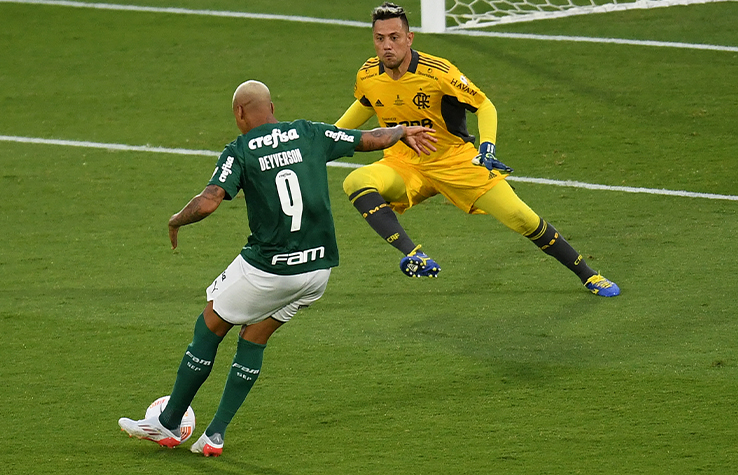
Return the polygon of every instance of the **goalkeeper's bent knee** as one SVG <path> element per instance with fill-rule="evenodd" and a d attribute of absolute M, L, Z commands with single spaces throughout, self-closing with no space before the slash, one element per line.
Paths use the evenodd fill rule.
<path fill-rule="evenodd" d="M 526 237 L 534 233 L 539 225 L 540 217 L 528 206 L 520 199 L 509 184 L 504 180 L 502 180 L 486 193 L 476 200 L 474 206 L 492 216 L 510 229 Z"/>
<path fill-rule="evenodd" d="M 378 191 L 379 185 L 373 175 L 366 169 L 368 167 L 362 167 L 351 172 L 346 178 L 343 183 L 343 189 L 345 193 L 349 198 L 352 203 L 358 198 L 370 192 Z"/>

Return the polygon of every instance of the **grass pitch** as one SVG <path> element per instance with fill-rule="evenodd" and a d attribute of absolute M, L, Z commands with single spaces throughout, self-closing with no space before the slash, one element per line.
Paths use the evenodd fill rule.
<path fill-rule="evenodd" d="M 564 268 L 488 217 L 465 215 L 437 197 L 400 217 L 410 233 L 444 268 L 438 280 L 409 280 L 397 270 L 399 256 L 364 224 L 340 191 L 347 169 L 329 169 L 341 258 L 323 299 L 276 333 L 267 349 L 262 376 L 228 431 L 225 454 L 216 461 L 126 438 L 115 424 L 120 416 L 142 417 L 147 404 L 170 391 L 176 368 L 204 303 L 204 287 L 236 254 L 249 234 L 242 201 L 227 202 L 205 222 L 182 229 L 178 251 L 169 250 L 165 221 L 206 185 L 216 159 L 198 157 L 0 142 L 1 213 L 0 288 L 2 473 L 14 474 L 160 473 L 347 474 L 618 474 L 731 473 L 738 464 L 735 399 L 738 371 L 734 237 L 738 232 L 738 202 L 513 183 L 519 195 L 624 291 L 616 300 L 590 296 Z M 0 3 L 0 135 L 106 142 L 218 151 L 237 134 L 230 112 L 231 91 L 245 78 L 259 78 L 272 87 L 278 118 L 334 121 L 350 103 L 354 71 L 373 52 L 368 29 L 334 26 L 81 9 Z M 732 79 L 738 75 L 737 53 L 418 34 L 415 47 L 450 59 L 489 94 L 500 112 L 499 156 L 522 176 L 737 195 L 738 99 Z M 733 2 L 517 25 L 509 30 L 556 34 L 590 34 L 601 31 L 616 37 L 738 45 L 735 29 L 718 27 L 738 14 Z M 212 375 L 193 403 L 200 433 L 215 411 L 236 339 L 231 334 L 223 344 Z M 374 3 L 320 9 L 316 16 L 361 20 Z M 274 2 L 277 13 L 307 15 L 304 2 Z M 171 4 L 191 8 L 234 9 L 230 2 L 202 1 Z M 377 158 L 373 154 L 356 157 L 362 164 Z"/>

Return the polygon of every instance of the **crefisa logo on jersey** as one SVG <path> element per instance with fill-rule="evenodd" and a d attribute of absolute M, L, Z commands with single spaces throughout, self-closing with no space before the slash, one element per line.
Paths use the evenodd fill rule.
<path fill-rule="evenodd" d="M 221 173 L 218 180 L 222 183 L 226 182 L 227 178 L 232 172 L 232 166 L 234 161 L 234 157 L 228 156 L 225 163 L 221 166 Z"/>
<path fill-rule="evenodd" d="M 330 130 L 326 130 L 325 135 L 330 138 L 337 142 L 340 140 L 352 143 L 354 142 L 354 136 L 346 134 L 346 133 L 340 130 L 336 132 Z"/>
<path fill-rule="evenodd" d="M 264 147 L 270 146 L 275 149 L 280 143 L 284 143 L 300 138 L 296 129 L 291 129 L 285 132 L 284 132 L 276 128 L 270 134 L 254 138 L 249 141 L 248 144 L 249 149 L 254 150 Z"/>

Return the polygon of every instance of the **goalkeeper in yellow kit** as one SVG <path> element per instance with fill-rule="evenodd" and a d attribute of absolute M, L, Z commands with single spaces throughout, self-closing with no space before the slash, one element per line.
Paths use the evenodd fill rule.
<path fill-rule="evenodd" d="M 340 128 L 356 129 L 376 114 L 382 127 L 391 127 L 398 124 L 427 126 L 436 130 L 437 143 L 429 155 L 419 155 L 401 142 L 385 150 L 383 159 L 353 171 L 343 183 L 344 190 L 353 204 L 373 229 L 384 239 L 404 254 L 399 267 L 410 277 L 436 277 L 441 267 L 417 247 L 399 223 L 395 211 L 400 213 L 430 197 L 440 193 L 456 206 L 467 213 L 485 213 L 493 216 L 509 228 L 528 238 L 547 254 L 551 255 L 577 275 L 592 293 L 608 297 L 619 295 L 619 287 L 589 267 L 581 256 L 551 225 L 541 218 L 516 195 L 504 178 L 513 170 L 495 158 L 497 111 L 484 93 L 447 60 L 412 50 L 413 37 L 403 7 L 387 2 L 372 11 L 373 37 L 377 56 L 366 61 L 357 74 L 354 93 L 356 100 L 336 123 Z M 466 110 L 477 115 L 481 145 L 477 151 L 466 127 Z"/>

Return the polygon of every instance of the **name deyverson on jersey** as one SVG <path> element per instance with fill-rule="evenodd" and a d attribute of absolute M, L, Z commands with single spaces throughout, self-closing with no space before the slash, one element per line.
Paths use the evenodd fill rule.
<path fill-rule="evenodd" d="M 303 158 L 300 150 L 298 148 L 286 151 L 259 157 L 259 160 L 261 171 L 263 171 L 292 164 L 302 162 Z"/>

